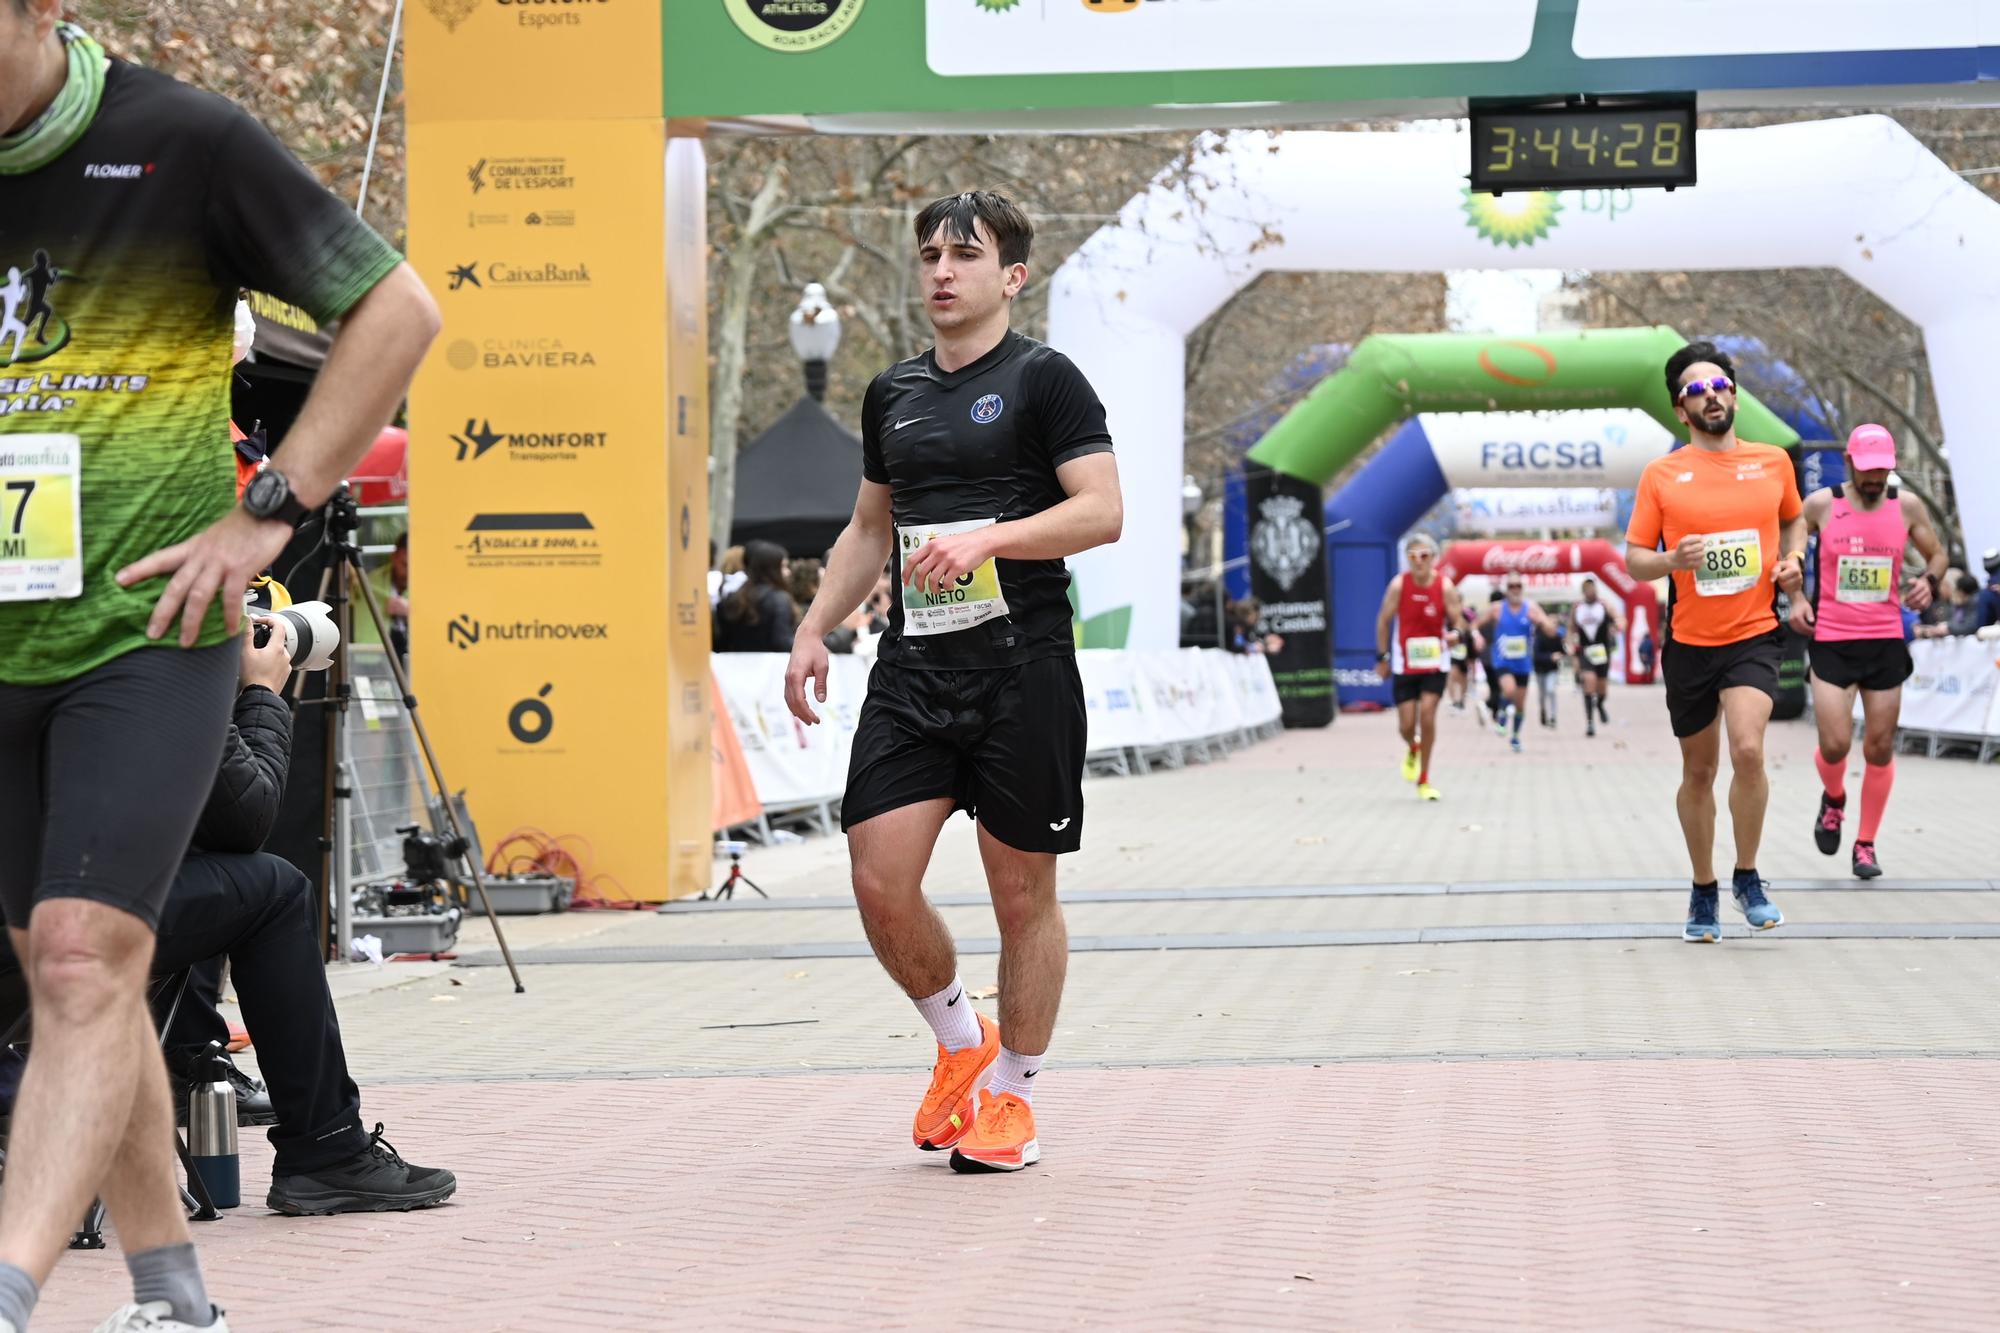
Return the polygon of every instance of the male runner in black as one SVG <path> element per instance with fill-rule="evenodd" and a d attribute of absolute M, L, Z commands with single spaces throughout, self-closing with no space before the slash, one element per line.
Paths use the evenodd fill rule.
<path fill-rule="evenodd" d="M 818 722 L 805 690 L 825 702 L 828 658 L 823 638 L 856 608 L 893 552 L 902 585 L 882 641 L 855 737 L 843 810 L 858 908 L 877 958 L 917 1005 L 939 1040 L 934 1074 L 911 1134 L 922 1150 L 952 1149 L 956 1171 L 1016 1171 L 1039 1159 L 1031 1096 L 1052 1032 L 1067 965 L 1067 935 L 1056 893 L 1056 856 L 1080 846 L 1086 713 L 1075 656 L 1065 557 L 1119 537 L 1123 504 L 1103 408 L 1088 382 L 1062 354 L 1008 329 L 1011 304 L 1026 282 L 1033 226 L 1009 199 L 982 190 L 939 199 L 919 214 L 914 231 L 935 347 L 876 376 L 862 409 L 864 475 L 853 518 L 834 547 L 820 591 L 797 632 L 785 682 L 788 708 L 806 724 Z M 1001 936 L 999 1026 L 973 1011 L 957 972 L 954 940 L 923 894 L 922 878 L 942 825 L 956 808 L 972 814 Z"/>
<path fill-rule="evenodd" d="M 48 299 L 49 289 L 69 276 L 52 264 L 46 251 L 37 249 L 33 265 L 22 275 L 28 281 L 27 320 L 33 322 L 32 330 L 39 344 L 46 345 L 48 341 L 48 323 L 54 313 Z"/>

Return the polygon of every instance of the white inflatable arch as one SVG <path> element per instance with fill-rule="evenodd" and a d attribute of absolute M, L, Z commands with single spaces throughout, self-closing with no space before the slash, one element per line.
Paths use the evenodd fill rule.
<path fill-rule="evenodd" d="M 1191 169 L 1167 172 L 1074 254 L 1051 279 L 1050 342 L 1078 362 L 1104 399 L 1120 453 L 1127 514 L 1122 542 L 1072 560 L 1085 618 L 1131 604 L 1129 647 L 1167 647 L 1177 642 L 1186 336 L 1256 274 L 1266 271 L 1425 271 L 1514 268 L 1614 271 L 1830 267 L 1849 274 L 1923 329 L 1968 547 L 1975 553 L 2000 543 L 2000 391 L 1990 367 L 2000 340 L 2000 205 L 1958 177 L 1893 119 L 1872 116 L 1699 134 L 1699 186 L 1684 191 L 1588 191 L 1469 200 L 1463 187 L 1469 143 L 1461 133 L 1248 132 L 1212 142 Z"/>

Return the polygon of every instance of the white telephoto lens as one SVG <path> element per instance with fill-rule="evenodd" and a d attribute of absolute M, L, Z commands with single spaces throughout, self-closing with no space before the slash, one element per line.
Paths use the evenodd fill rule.
<path fill-rule="evenodd" d="M 331 608 L 324 602 L 311 601 L 296 604 L 277 613 L 277 617 L 284 626 L 287 654 L 295 669 L 308 672 L 324 670 L 329 666 L 339 642 L 338 630 L 331 616 Z"/>

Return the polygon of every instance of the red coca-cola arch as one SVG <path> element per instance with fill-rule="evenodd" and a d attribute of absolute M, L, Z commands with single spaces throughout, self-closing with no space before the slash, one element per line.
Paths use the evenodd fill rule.
<path fill-rule="evenodd" d="M 1642 664 L 1637 651 L 1642 634 L 1627 632 L 1623 646 L 1626 681 L 1641 684 L 1652 682 L 1659 643 L 1659 598 L 1652 585 L 1632 578 L 1621 552 L 1602 538 L 1565 541 L 1466 541 L 1450 543 L 1442 553 L 1438 567 L 1457 584 L 1470 575 L 1537 574 L 1593 574 L 1624 602 L 1629 630 L 1643 618 L 1643 629 L 1653 638 L 1656 649 L 1654 665 Z"/>

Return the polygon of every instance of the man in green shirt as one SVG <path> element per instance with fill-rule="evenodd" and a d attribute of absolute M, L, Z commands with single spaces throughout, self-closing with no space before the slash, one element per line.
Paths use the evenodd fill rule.
<path fill-rule="evenodd" d="M 105 1329 L 214 1332 L 227 1326 L 208 1300 L 175 1189 L 168 1087 L 143 998 L 158 913 L 217 767 L 235 687 L 243 588 L 280 553 L 300 516 L 327 498 L 398 404 L 439 323 L 435 305 L 401 257 L 326 192 L 266 130 L 230 103 L 105 55 L 85 32 L 59 21 L 60 0 L 0 0 L 0 503 L 0 903 L 31 986 L 35 1039 L 13 1119 L 0 1224 L 0 1333 L 16 1333 L 93 1194 L 105 1200 L 126 1253 L 136 1297 Z M 237 501 L 227 423 L 234 302 L 244 286 L 275 294 L 344 329 L 278 458 Z"/>

